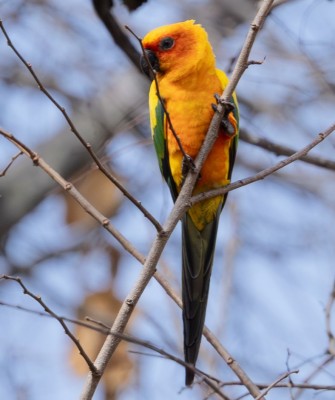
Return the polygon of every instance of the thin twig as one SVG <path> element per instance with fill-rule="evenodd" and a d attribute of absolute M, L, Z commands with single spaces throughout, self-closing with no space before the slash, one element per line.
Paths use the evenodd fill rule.
<path fill-rule="evenodd" d="M 295 393 L 294 398 L 294 400 L 296 400 L 303 394 L 305 387 L 305 385 L 308 385 L 308 382 L 313 379 L 316 375 L 322 371 L 324 367 L 334 360 L 334 356 L 332 355 L 330 355 L 318 365 L 316 369 L 310 373 L 304 381 L 299 387 L 299 390 Z M 327 390 L 329 389 L 324 389 Z"/>
<path fill-rule="evenodd" d="M 211 190 L 207 192 L 201 193 L 191 198 L 191 205 L 196 203 L 219 195 L 223 195 L 231 191 L 241 187 L 265 178 L 270 175 L 288 165 L 298 160 L 302 157 L 307 155 L 310 150 L 315 147 L 331 134 L 335 131 L 335 123 L 330 126 L 324 131 L 318 134 L 313 141 L 303 148 L 295 153 L 276 164 L 268 168 L 263 170 L 256 174 L 250 177 L 245 178 L 230 184 L 222 188 Z"/>
<path fill-rule="evenodd" d="M 335 339 L 331 326 L 331 313 L 335 300 L 335 282 L 334 280 L 332 290 L 325 308 L 326 328 L 326 330 L 328 338 L 328 351 L 331 355 L 335 356 Z"/>
<path fill-rule="evenodd" d="M 289 388 L 291 387 L 306 390 L 304 389 L 311 390 L 323 390 L 335 391 L 335 385 L 320 385 L 316 384 L 300 383 L 292 383 L 292 384 L 288 382 L 286 383 L 277 383 L 275 387 L 272 388 Z M 244 386 L 243 382 L 237 381 L 229 381 L 221 383 L 221 386 Z M 269 385 L 265 383 L 257 382 L 257 386 L 261 389 L 266 389 Z"/>
<path fill-rule="evenodd" d="M 251 134 L 245 131 L 246 130 L 241 130 L 238 138 L 247 143 L 260 147 L 276 154 L 277 155 L 281 155 L 290 156 L 298 151 L 287 146 L 282 145 L 269 140 L 263 137 L 259 137 Z M 318 156 L 309 155 L 307 156 L 301 156 L 300 160 L 313 165 L 327 169 L 335 171 L 335 161 L 323 158 Z"/>
<path fill-rule="evenodd" d="M 84 147 L 96 164 L 101 172 L 122 192 L 124 196 L 128 198 L 143 214 L 155 227 L 158 232 L 162 229 L 160 224 L 132 194 L 122 185 L 116 177 L 112 175 L 110 171 L 104 166 L 92 148 L 91 144 L 85 141 L 73 122 L 66 110 L 51 94 L 45 87 L 34 70 L 31 63 L 27 62 L 25 59 L 13 44 L 5 28 L 1 19 L 0 20 L 0 28 L 6 39 L 8 45 L 27 69 L 37 84 L 39 89 L 55 106 L 61 113 L 65 119 L 71 131 Z"/>
<path fill-rule="evenodd" d="M 107 335 L 109 334 L 109 328 L 98 327 L 87 322 L 80 320 L 71 318 L 64 316 L 56 315 L 59 317 L 56 319 L 60 319 L 66 322 L 67 322 L 84 327 L 88 329 L 93 330 L 102 334 Z M 45 312 L 33 309 L 19 305 L 15 304 L 11 304 L 3 301 L 0 301 L 0 306 L 2 306 L 10 308 L 29 313 L 44 317 L 51 318 L 55 318 L 55 316 Z M 1 279 L 3 277 L 1 276 L 0 276 Z"/>
<path fill-rule="evenodd" d="M 294 371 L 290 371 L 286 372 L 283 374 L 266 388 L 262 391 L 262 393 L 254 400 L 259 400 L 263 397 L 268 394 L 270 390 L 278 385 L 282 380 L 286 379 L 290 375 L 299 373 L 299 370 L 292 370 Z"/>
<path fill-rule="evenodd" d="M 11 158 L 11 160 L 8 164 L 0 173 L 0 177 L 3 177 L 7 172 L 11 166 L 18 157 L 24 153 L 21 151 L 15 155 Z"/>
<path fill-rule="evenodd" d="M 65 332 L 70 338 L 78 349 L 79 352 L 86 362 L 91 372 L 91 373 L 95 375 L 99 373 L 97 369 L 94 364 L 85 351 L 81 345 L 79 341 L 71 332 L 64 321 L 64 319 L 58 316 L 55 312 L 50 309 L 42 299 L 41 296 L 36 295 L 28 289 L 21 279 L 22 278 L 5 275 L 0 275 L 0 279 L 13 281 L 18 283 L 22 289 L 24 294 L 29 296 L 41 305 L 45 311 L 45 312 L 49 314 L 59 322 L 63 328 Z"/>

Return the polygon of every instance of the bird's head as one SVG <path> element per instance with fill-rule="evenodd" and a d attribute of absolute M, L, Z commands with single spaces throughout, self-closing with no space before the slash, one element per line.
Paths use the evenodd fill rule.
<path fill-rule="evenodd" d="M 207 34 L 200 24 L 196 24 L 194 20 L 188 20 L 188 21 L 162 26 L 151 31 L 143 38 L 142 43 L 146 53 L 147 57 L 142 56 L 141 63 L 143 71 L 150 76 L 150 70 L 147 59 L 153 68 L 159 75 L 173 74 L 175 78 L 181 77 L 207 62 L 215 64 L 213 52 L 209 43 Z"/>

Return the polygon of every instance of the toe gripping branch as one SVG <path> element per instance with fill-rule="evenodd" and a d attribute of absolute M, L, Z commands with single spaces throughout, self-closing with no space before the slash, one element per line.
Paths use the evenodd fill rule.
<path fill-rule="evenodd" d="M 229 118 L 229 114 L 233 111 L 234 111 L 235 107 L 233 103 L 222 100 L 220 96 L 216 93 L 214 96 L 215 100 L 216 100 L 216 104 L 211 104 L 212 108 L 214 112 L 218 112 L 218 105 L 221 105 L 225 107 L 225 111 L 223 117 L 221 121 L 221 126 L 223 129 L 228 135 L 229 136 L 233 136 L 235 133 L 235 129 L 234 125 L 230 122 Z"/>

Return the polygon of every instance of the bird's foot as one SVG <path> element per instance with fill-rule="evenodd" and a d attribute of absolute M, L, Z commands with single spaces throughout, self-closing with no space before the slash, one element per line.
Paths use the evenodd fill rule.
<path fill-rule="evenodd" d="M 216 104 L 211 104 L 214 111 L 214 112 L 218 112 L 218 105 L 220 105 L 224 106 L 225 110 L 223 117 L 221 121 L 221 126 L 225 132 L 228 136 L 234 136 L 235 132 L 235 128 L 233 124 L 230 122 L 229 118 L 229 114 L 233 111 L 234 111 L 235 107 L 233 103 L 222 100 L 220 96 L 216 93 L 214 96 L 215 100 L 216 100 Z"/>
<path fill-rule="evenodd" d="M 195 167 L 194 161 L 193 161 L 192 157 L 187 154 L 185 154 L 182 161 L 182 186 L 184 182 L 187 175 L 190 170 L 194 171 Z"/>

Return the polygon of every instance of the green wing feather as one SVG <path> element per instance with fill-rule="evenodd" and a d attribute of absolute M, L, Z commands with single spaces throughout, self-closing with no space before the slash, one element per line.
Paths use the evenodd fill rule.
<path fill-rule="evenodd" d="M 174 181 L 172 177 L 169 161 L 169 157 L 166 138 L 167 127 L 167 123 L 163 107 L 159 99 L 155 96 L 156 97 L 150 97 L 150 112 L 155 114 L 152 116 L 151 114 L 151 120 L 156 122 L 152 127 L 152 134 L 154 145 L 156 152 L 161 173 L 168 185 L 173 199 L 175 201 L 178 195 L 177 189 Z"/>

